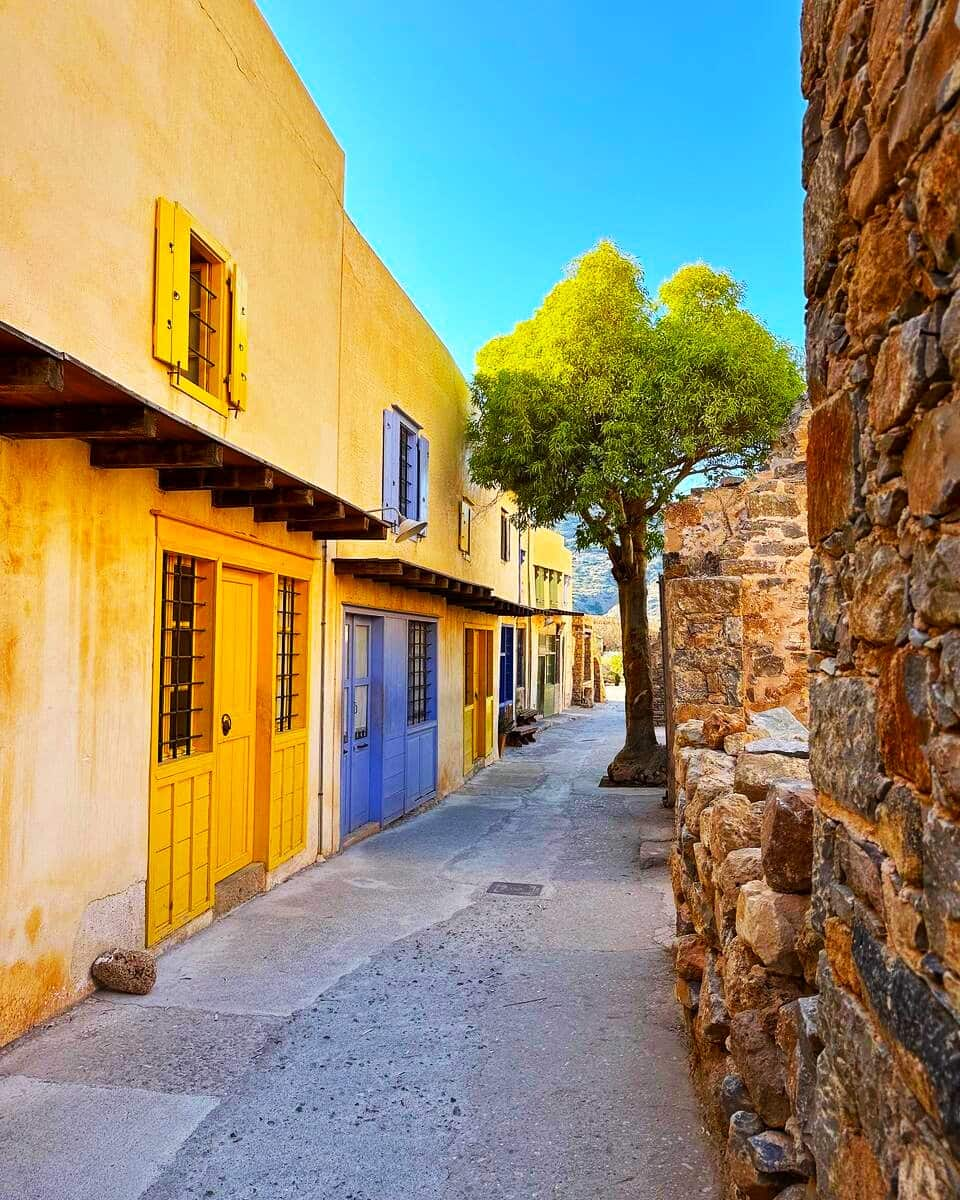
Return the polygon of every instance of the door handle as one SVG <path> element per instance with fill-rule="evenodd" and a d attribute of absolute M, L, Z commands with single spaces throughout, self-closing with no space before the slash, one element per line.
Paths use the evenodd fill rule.
<path fill-rule="evenodd" d="M 221 726 L 224 737 L 230 733 L 232 726 L 232 717 L 228 714 L 223 714 L 221 718 Z"/>

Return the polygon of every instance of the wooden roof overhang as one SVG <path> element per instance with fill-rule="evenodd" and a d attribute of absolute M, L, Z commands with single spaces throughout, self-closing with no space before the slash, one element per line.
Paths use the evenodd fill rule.
<path fill-rule="evenodd" d="M 333 559 L 335 575 L 366 579 L 399 587 L 428 592 L 443 596 L 449 604 L 497 615 L 518 616 L 534 616 L 537 610 L 495 595 L 492 588 L 453 577 L 432 569 L 423 568 L 400 559 L 376 558 L 338 558 Z"/>
<path fill-rule="evenodd" d="M 76 439 L 89 443 L 91 466 L 102 469 L 156 468 L 159 487 L 165 491 L 209 491 L 214 508 L 252 508 L 255 523 L 283 523 L 290 532 L 310 532 L 315 539 L 386 540 L 388 525 L 332 493 L 227 442 L 142 397 L 82 363 L 0 322 L 0 436 L 12 439 Z"/>
<path fill-rule="evenodd" d="M 538 610 L 542 615 L 555 617 L 559 616 L 582 617 L 587 615 L 584 611 L 578 610 L 565 610 L 557 608 L 549 608 L 551 609 Z"/>

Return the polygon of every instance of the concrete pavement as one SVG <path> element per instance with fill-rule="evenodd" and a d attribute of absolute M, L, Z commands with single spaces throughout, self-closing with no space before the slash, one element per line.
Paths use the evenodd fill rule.
<path fill-rule="evenodd" d="M 159 983 L 147 998 L 100 994 L 0 1054 L 0 1200 L 139 1200 L 304 1198 L 338 1200 L 595 1198 L 661 1200 L 717 1196 L 713 1164 L 690 1087 L 668 952 L 673 920 L 665 862 L 673 822 L 653 790 L 600 790 L 596 784 L 622 729 L 622 704 L 559 717 L 538 742 L 479 774 L 453 797 L 243 906 L 158 961 Z M 542 884 L 537 898 L 488 894 L 494 880 Z"/>

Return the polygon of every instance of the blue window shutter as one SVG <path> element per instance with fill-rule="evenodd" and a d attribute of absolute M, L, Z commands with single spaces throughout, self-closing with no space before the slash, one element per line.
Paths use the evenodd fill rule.
<path fill-rule="evenodd" d="M 393 409 L 386 409 L 383 415 L 383 494 L 382 501 L 385 508 L 398 509 L 399 499 L 399 442 L 400 424 L 398 415 Z"/>
<path fill-rule="evenodd" d="M 426 437 L 420 435 L 418 442 L 418 485 L 419 489 L 418 512 L 418 520 L 424 522 L 428 520 L 429 465 L 429 443 Z"/>

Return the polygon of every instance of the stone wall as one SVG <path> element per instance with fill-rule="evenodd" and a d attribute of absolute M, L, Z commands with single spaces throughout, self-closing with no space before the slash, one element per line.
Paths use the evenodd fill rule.
<path fill-rule="evenodd" d="M 960 22 L 957 0 L 805 0 L 803 18 L 804 159 L 808 378 L 813 411 L 809 432 L 811 579 L 811 771 L 816 790 L 812 924 L 825 949 L 820 957 L 817 1085 L 808 1143 L 816 1162 L 818 1196 L 928 1200 L 960 1196 L 960 104 Z"/>
<path fill-rule="evenodd" d="M 599 671 L 599 664 L 603 646 L 594 629 L 592 617 L 584 614 L 573 617 L 573 677 L 572 704 L 576 706 L 591 707 L 602 698 L 595 682 L 595 673 Z"/>
<path fill-rule="evenodd" d="M 814 798 L 808 770 L 807 715 L 809 652 L 807 617 L 810 554 L 806 534 L 805 444 L 807 409 L 799 409 L 765 472 L 697 491 L 667 510 L 664 564 L 672 743 L 670 778 L 676 806 L 676 842 L 670 865 L 678 911 L 676 952 L 677 992 L 690 1032 L 694 1070 L 708 1123 L 721 1146 L 727 1195 L 761 1200 L 783 1193 L 803 1194 L 815 1171 L 808 1138 L 814 1066 L 820 1046 L 815 1029 L 818 939 L 809 926 Z"/>
<path fill-rule="evenodd" d="M 674 722 L 705 717 L 719 708 L 734 714 L 785 706 L 803 721 L 807 714 L 807 673 L 808 669 L 807 602 L 809 551 L 806 538 L 805 415 L 798 412 L 796 424 L 778 448 L 767 470 L 745 480 L 732 480 L 717 488 L 696 490 L 667 509 L 665 523 L 664 575 Z"/>

